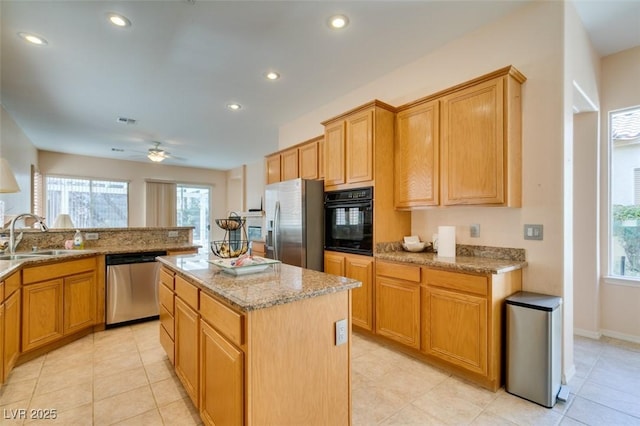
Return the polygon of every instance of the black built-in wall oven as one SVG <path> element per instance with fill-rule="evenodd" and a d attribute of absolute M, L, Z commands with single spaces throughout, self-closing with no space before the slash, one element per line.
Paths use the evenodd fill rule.
<path fill-rule="evenodd" d="M 325 249 L 328 250 L 373 256 L 373 187 L 362 188 L 325 192 Z"/>

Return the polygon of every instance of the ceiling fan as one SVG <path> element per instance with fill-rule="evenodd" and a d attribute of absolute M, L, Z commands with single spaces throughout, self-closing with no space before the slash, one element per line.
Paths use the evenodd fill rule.
<path fill-rule="evenodd" d="M 170 154 L 164 150 L 159 148 L 160 144 L 160 142 L 154 142 L 154 147 L 148 149 L 147 158 L 152 161 L 155 162 L 161 162 L 168 158 L 170 158 Z"/>

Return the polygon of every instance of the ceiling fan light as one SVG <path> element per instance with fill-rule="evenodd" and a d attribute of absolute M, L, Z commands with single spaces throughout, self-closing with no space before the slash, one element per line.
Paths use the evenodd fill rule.
<path fill-rule="evenodd" d="M 131 21 L 129 19 L 122 15 L 115 13 L 108 13 L 107 16 L 110 23 L 115 26 L 120 27 L 127 27 L 131 25 Z"/>
<path fill-rule="evenodd" d="M 153 161 L 154 162 L 162 162 L 166 157 L 159 152 L 155 151 L 150 151 L 147 156 L 149 160 Z"/>

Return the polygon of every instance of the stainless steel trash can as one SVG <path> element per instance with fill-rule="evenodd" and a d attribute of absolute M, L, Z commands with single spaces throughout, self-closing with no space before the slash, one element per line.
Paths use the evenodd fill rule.
<path fill-rule="evenodd" d="M 510 393 L 526 399 L 549 408 L 554 406 L 561 387 L 562 300 L 560 297 L 528 292 L 518 292 L 506 299 L 506 339 L 507 343 L 506 354 L 506 383 L 505 390 Z"/>

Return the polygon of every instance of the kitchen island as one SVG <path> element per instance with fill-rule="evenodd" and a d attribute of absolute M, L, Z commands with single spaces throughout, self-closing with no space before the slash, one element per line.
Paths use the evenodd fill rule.
<path fill-rule="evenodd" d="M 350 386 L 351 316 L 351 289 L 361 286 L 360 281 L 277 263 L 258 273 L 240 276 L 232 275 L 209 262 L 217 258 L 204 255 L 159 257 L 162 267 L 159 291 L 161 306 L 160 339 L 185 389 L 198 409 L 205 424 L 240 424 L 251 425 L 282 424 L 322 424 L 343 425 L 350 424 L 351 410 Z"/>

